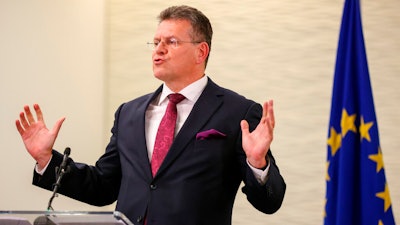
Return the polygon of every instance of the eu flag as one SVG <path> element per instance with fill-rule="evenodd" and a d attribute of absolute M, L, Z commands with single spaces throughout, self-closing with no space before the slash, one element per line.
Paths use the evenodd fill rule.
<path fill-rule="evenodd" d="M 336 60 L 329 127 L 327 145 L 326 197 L 325 202 L 324 225 L 395 225 L 388 185 L 386 178 L 381 147 L 379 141 L 378 126 L 375 112 L 363 35 L 359 0 L 346 0 L 344 7 Z"/>

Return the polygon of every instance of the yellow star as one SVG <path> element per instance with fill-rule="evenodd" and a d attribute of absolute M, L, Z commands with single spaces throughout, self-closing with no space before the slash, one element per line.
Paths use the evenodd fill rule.
<path fill-rule="evenodd" d="M 388 185 L 386 182 L 385 187 L 385 188 L 384 192 L 380 192 L 376 194 L 376 196 L 384 200 L 384 211 L 386 212 L 389 208 L 391 205 L 391 200 L 390 198 Z"/>
<path fill-rule="evenodd" d="M 382 221 L 380 220 L 379 219 L 378 225 L 384 225 Z"/>
<path fill-rule="evenodd" d="M 372 154 L 368 156 L 369 159 L 375 162 L 376 162 L 377 166 L 376 165 L 376 170 L 377 174 L 382 168 L 384 168 L 383 156 L 380 148 L 378 148 L 378 153 L 376 154 Z"/>
<path fill-rule="evenodd" d="M 332 126 L 330 129 L 330 136 L 327 142 L 327 143 L 331 148 L 331 153 L 333 157 L 341 146 L 341 143 L 342 139 L 340 133 L 338 134 L 334 128 Z"/>
<path fill-rule="evenodd" d="M 350 115 L 349 116 L 346 110 L 347 109 L 343 109 L 342 114 L 341 122 L 342 138 L 343 136 L 344 138 L 348 131 L 352 131 L 356 133 L 357 132 L 355 124 L 356 116 L 356 114 Z"/>
<path fill-rule="evenodd" d="M 362 115 L 361 119 L 361 123 L 359 128 L 361 140 L 361 142 L 364 137 L 369 143 L 371 140 L 369 133 L 369 129 L 373 126 L 373 122 L 364 123 L 364 119 Z"/>
<path fill-rule="evenodd" d="M 328 160 L 326 163 L 326 181 L 330 181 L 330 177 L 328 171 L 330 163 Z"/>

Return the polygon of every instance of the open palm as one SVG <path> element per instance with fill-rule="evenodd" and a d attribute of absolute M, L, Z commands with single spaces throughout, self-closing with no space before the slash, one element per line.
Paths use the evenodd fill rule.
<path fill-rule="evenodd" d="M 259 123 L 254 131 L 250 133 L 249 130 L 249 124 L 246 120 L 241 121 L 242 135 L 242 145 L 245 152 L 248 160 L 251 165 L 257 168 L 262 168 L 267 165 L 267 161 L 266 156 L 269 150 L 271 143 L 273 139 L 273 131 L 275 124 L 273 109 L 273 101 L 271 100 L 264 103 L 263 108 L 263 114 L 261 119 Z"/>
<path fill-rule="evenodd" d="M 24 112 L 21 112 L 19 116 L 19 120 L 16 120 L 16 125 L 17 129 L 20 134 L 25 146 L 27 150 L 31 155 L 37 162 L 40 168 L 44 167 L 50 159 L 52 154 L 52 149 L 57 136 L 63 122 L 66 118 L 62 118 L 57 121 L 52 130 L 48 130 L 45 124 L 43 119 L 43 115 L 40 108 L 38 104 L 35 103 L 33 107 L 36 113 L 37 120 L 35 120 L 30 110 L 29 106 L 24 106 Z"/>

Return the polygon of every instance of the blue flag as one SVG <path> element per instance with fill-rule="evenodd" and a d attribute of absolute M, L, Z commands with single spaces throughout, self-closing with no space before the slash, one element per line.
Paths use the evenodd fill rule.
<path fill-rule="evenodd" d="M 375 111 L 363 35 L 359 0 L 345 0 L 337 54 L 332 97 L 330 120 L 327 144 L 326 198 L 325 200 L 324 225 L 395 225 L 388 185 L 386 178 L 381 147 L 379 141 L 378 126 Z"/>

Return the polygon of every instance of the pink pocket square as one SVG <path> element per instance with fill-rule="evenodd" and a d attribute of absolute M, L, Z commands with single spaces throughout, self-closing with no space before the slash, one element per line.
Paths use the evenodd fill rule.
<path fill-rule="evenodd" d="M 226 137 L 226 134 L 222 133 L 217 130 L 213 129 L 209 129 L 211 130 L 208 130 L 197 133 L 196 138 L 198 140 L 202 140 L 212 138 L 217 138 Z"/>

